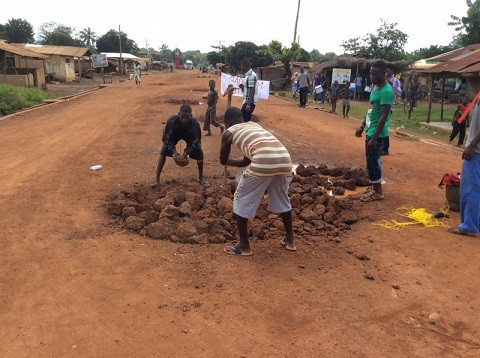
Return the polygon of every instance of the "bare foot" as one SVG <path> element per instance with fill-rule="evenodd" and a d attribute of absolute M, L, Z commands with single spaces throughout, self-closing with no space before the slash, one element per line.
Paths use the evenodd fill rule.
<path fill-rule="evenodd" d="M 159 181 L 155 180 L 150 184 L 151 189 L 152 188 L 156 188 L 159 184 Z"/>

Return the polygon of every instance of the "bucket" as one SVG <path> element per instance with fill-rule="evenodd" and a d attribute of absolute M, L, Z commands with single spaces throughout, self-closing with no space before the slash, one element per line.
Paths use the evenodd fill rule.
<path fill-rule="evenodd" d="M 134 74 L 130 74 L 129 77 L 130 80 L 133 80 L 134 78 Z"/>
<path fill-rule="evenodd" d="M 447 204 L 448 204 L 451 211 L 459 212 L 460 210 L 460 187 L 456 187 L 448 185 L 446 185 L 446 198 Z"/>

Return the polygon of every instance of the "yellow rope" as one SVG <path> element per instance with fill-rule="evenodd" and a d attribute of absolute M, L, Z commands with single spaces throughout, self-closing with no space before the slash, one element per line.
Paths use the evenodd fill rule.
<path fill-rule="evenodd" d="M 404 217 L 408 218 L 412 221 L 407 221 L 401 222 L 392 219 L 391 221 L 383 220 L 373 224 L 374 225 L 383 227 L 389 229 L 399 230 L 399 229 L 415 225 L 423 225 L 424 228 L 437 227 L 444 227 L 448 226 L 444 219 L 443 220 L 439 220 L 432 216 L 433 215 L 423 208 L 415 209 L 408 205 L 396 209 L 397 214 Z M 443 208 L 441 210 L 446 216 L 449 212 L 449 207 L 447 206 Z"/>

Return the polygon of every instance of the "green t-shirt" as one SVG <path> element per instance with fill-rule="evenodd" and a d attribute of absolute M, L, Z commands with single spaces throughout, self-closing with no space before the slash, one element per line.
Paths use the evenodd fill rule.
<path fill-rule="evenodd" d="M 386 83 L 383 87 L 379 89 L 377 88 L 372 91 L 370 95 L 370 105 L 367 113 L 366 120 L 366 136 L 372 137 L 375 131 L 380 118 L 380 107 L 383 105 L 388 105 L 392 106 L 394 98 L 394 93 L 392 88 L 390 84 Z M 386 123 L 382 131 L 379 136 L 379 138 L 386 138 L 389 134 L 389 126 L 390 122 L 391 110 L 388 115 Z"/>

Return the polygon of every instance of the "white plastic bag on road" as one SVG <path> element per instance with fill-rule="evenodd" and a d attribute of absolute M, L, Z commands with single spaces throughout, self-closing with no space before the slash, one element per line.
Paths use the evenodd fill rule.
<path fill-rule="evenodd" d="M 92 170 L 95 171 L 102 169 L 104 167 L 101 165 L 95 165 L 89 168 Z"/>

